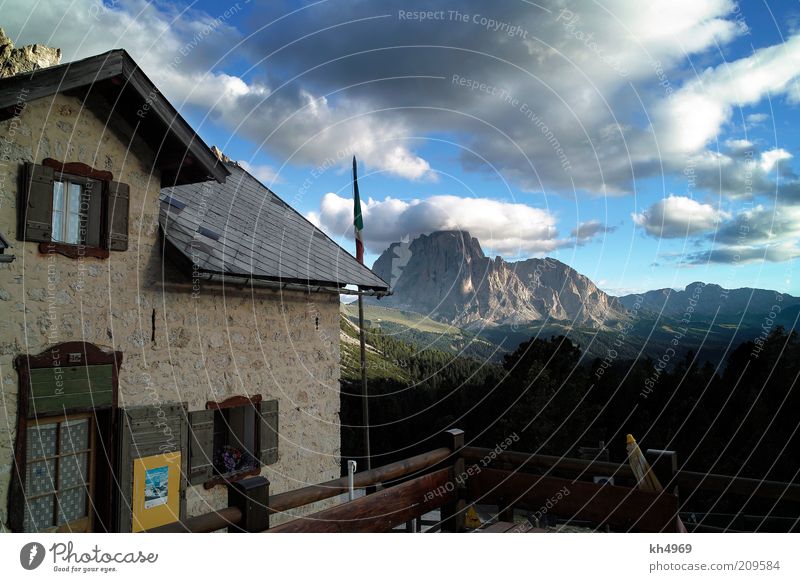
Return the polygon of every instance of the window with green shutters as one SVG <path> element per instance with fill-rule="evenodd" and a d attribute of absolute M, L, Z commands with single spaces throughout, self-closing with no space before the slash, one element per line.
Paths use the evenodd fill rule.
<path fill-rule="evenodd" d="M 19 375 L 18 411 L 11 478 L 8 497 L 8 523 L 12 531 L 27 532 L 50 531 L 92 531 L 96 528 L 106 529 L 112 525 L 112 498 L 115 487 L 113 469 L 115 463 L 114 412 L 117 403 L 118 371 L 123 356 L 121 352 L 108 351 L 88 342 L 68 342 L 55 345 L 39 354 L 21 354 L 15 358 L 14 365 Z"/>
<path fill-rule="evenodd" d="M 259 473 L 262 466 L 276 463 L 278 459 L 278 400 L 263 401 L 260 396 L 250 398 L 237 397 L 218 403 L 208 403 L 206 410 L 193 411 L 188 414 L 189 440 L 189 456 L 188 479 L 192 485 L 202 484 L 209 487 Z"/>
<path fill-rule="evenodd" d="M 26 163 L 21 200 L 19 206 L 18 239 L 28 241 L 115 251 L 125 251 L 128 247 L 130 189 L 128 185 L 111 179 L 110 172 L 97 171 L 82 164 L 61 164 L 52 160 L 45 160 L 45 164 Z"/>

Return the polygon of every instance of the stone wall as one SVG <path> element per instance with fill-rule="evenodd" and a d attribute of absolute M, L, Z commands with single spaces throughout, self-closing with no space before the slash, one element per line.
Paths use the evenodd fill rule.
<path fill-rule="evenodd" d="M 152 158 L 146 145 L 124 139 L 125 131 L 108 130 L 97 116 L 72 97 L 61 95 L 30 102 L 19 117 L 0 123 L 0 179 L 0 230 L 15 248 L 7 250 L 17 256 L 13 263 L 0 265 L 0 379 L 2 386 L 0 421 L 0 525 L 6 527 L 8 490 L 16 425 L 18 378 L 11 361 L 20 353 L 37 353 L 58 342 L 82 340 L 125 353 L 120 374 L 119 405 L 125 406 L 186 401 L 190 410 L 203 409 L 207 400 L 222 400 L 230 396 L 262 394 L 265 399 L 279 399 L 280 416 L 279 462 L 263 469 L 275 493 L 338 477 L 340 471 L 339 400 L 339 299 L 335 294 L 290 292 L 202 282 L 194 294 L 192 281 L 162 261 L 157 228 L 160 178 L 152 173 Z M 111 253 L 110 259 L 71 259 L 55 254 L 39 254 L 37 243 L 16 241 L 18 175 L 25 161 L 41 162 L 46 156 L 62 161 L 79 161 L 114 173 L 114 179 L 131 185 L 129 251 Z M 187 509 L 190 516 L 228 505 L 225 485 L 206 490 L 198 485 L 187 492 Z"/>

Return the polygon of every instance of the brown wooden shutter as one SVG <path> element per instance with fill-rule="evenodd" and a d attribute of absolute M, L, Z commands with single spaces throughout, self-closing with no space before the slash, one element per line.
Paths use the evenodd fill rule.
<path fill-rule="evenodd" d="M 53 168 L 31 163 L 25 163 L 24 183 L 21 190 L 22 196 L 18 207 L 19 217 L 17 239 L 21 240 L 39 242 L 50 242 L 52 237 L 53 188 L 54 174 Z"/>
<path fill-rule="evenodd" d="M 193 485 L 201 484 L 209 480 L 213 474 L 213 450 L 214 422 L 215 410 L 197 410 L 189 413 L 189 444 L 188 477 L 189 483 Z"/>
<path fill-rule="evenodd" d="M 86 185 L 87 208 L 86 227 L 86 236 L 85 245 L 91 247 L 101 247 L 101 234 L 104 230 L 102 218 L 103 187 L 102 183 L 94 180 L 89 180 Z"/>
<path fill-rule="evenodd" d="M 120 439 L 118 483 L 118 490 L 120 498 L 118 502 L 118 532 L 131 532 L 132 526 L 133 461 L 138 458 L 170 452 L 181 452 L 181 472 L 186 475 L 187 439 L 186 404 L 161 404 L 157 406 L 141 406 L 126 408 L 120 412 Z M 181 479 L 181 519 L 185 514 L 185 487 Z"/>
<path fill-rule="evenodd" d="M 268 465 L 277 462 L 278 458 L 278 428 L 279 424 L 278 405 L 278 400 L 272 400 L 268 401 L 262 401 L 259 406 L 260 442 L 260 448 L 259 455 L 262 465 Z"/>
<path fill-rule="evenodd" d="M 107 227 L 106 231 L 108 238 L 108 249 L 116 251 L 124 251 L 128 249 L 129 204 L 130 192 L 129 185 L 118 182 L 112 181 L 109 184 L 109 189 L 107 219 Z"/>

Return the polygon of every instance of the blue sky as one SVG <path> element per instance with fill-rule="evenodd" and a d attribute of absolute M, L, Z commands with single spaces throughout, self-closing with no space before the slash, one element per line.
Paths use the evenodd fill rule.
<path fill-rule="evenodd" d="M 753 286 L 800 294 L 796 265 L 800 232 L 797 108 L 800 103 L 800 7 L 793 2 L 674 1 L 645 3 L 629 0 L 598 2 L 396 2 L 239 2 L 151 3 L 140 1 L 55 0 L 39 3 L 2 1 L 2 25 L 17 44 L 40 43 L 62 47 L 65 61 L 124 47 L 209 144 L 216 144 L 344 245 L 352 250 L 350 156 L 359 156 L 369 262 L 392 241 L 441 228 L 464 228 L 480 239 L 486 253 L 511 259 L 551 255 L 573 266 L 612 293 L 681 286 L 700 279 L 730 288 Z"/>

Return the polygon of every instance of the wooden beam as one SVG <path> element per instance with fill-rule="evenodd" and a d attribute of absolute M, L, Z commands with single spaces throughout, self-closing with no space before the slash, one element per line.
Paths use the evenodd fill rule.
<path fill-rule="evenodd" d="M 680 487 L 682 491 L 682 497 L 687 498 L 692 491 L 706 491 L 723 492 L 740 495 L 796 502 L 800 502 L 800 484 L 764 480 L 688 471 L 678 471 L 673 480 L 672 484 Z"/>
<path fill-rule="evenodd" d="M 456 489 L 452 486 L 454 478 L 452 468 L 445 468 L 422 476 L 407 482 L 308 516 L 301 517 L 267 530 L 267 533 L 298 533 L 303 532 L 332 533 L 336 532 L 347 533 L 371 533 L 384 532 L 456 499 Z"/>
<path fill-rule="evenodd" d="M 552 471 L 562 471 L 576 477 L 590 478 L 594 476 L 614 476 L 618 478 L 634 478 L 632 471 L 628 465 L 601 461 L 595 461 L 556 456 L 526 453 L 507 450 L 496 454 L 493 449 L 474 447 L 465 447 L 463 454 L 467 462 L 480 462 L 488 456 L 497 457 L 493 462 L 499 465 L 505 463 L 515 468 L 524 468 L 529 470 Z"/>
<path fill-rule="evenodd" d="M 239 524 L 243 517 L 242 512 L 238 507 L 227 507 L 223 509 L 187 519 L 182 522 L 176 522 L 148 530 L 144 533 L 208 533 Z"/>
<path fill-rule="evenodd" d="M 441 509 L 441 530 L 445 532 L 460 533 L 465 530 L 465 518 L 466 506 L 465 501 L 466 483 L 465 462 L 461 454 L 465 444 L 465 436 L 464 431 L 457 429 L 451 429 L 444 432 L 442 436 L 443 444 L 453 452 L 452 459 L 452 467 L 454 476 L 459 478 L 455 481 L 456 499 L 451 503 L 443 505 Z"/>
<path fill-rule="evenodd" d="M 498 504 L 501 500 L 510 505 L 533 511 L 540 511 L 564 517 L 588 521 L 601 525 L 609 524 L 619 529 L 644 532 L 676 532 L 675 522 L 678 510 L 677 498 L 665 493 L 657 494 L 624 487 L 603 485 L 494 469 L 482 469 L 467 480 L 470 499 L 478 503 L 489 504 Z"/>
<path fill-rule="evenodd" d="M 354 474 L 354 487 L 361 488 L 379 483 L 384 483 L 410 475 L 427 469 L 451 457 L 451 450 L 447 448 L 441 448 L 368 471 Z M 334 480 L 271 496 L 269 504 L 269 512 L 275 513 L 297 508 L 318 501 L 330 498 L 348 492 L 348 485 L 347 476 Z"/>

